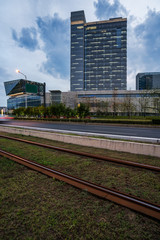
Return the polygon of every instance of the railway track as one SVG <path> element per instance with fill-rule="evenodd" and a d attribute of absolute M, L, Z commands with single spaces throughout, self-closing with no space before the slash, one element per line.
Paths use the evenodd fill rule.
<path fill-rule="evenodd" d="M 57 179 L 65 182 L 80 189 L 82 189 L 102 198 L 105 199 L 112 201 L 118 204 L 126 207 L 136 211 L 154 218 L 160 220 L 160 206 L 130 195 L 125 194 L 119 191 L 115 191 L 115 190 L 98 185 L 91 182 L 85 181 L 84 180 L 64 173 L 37 163 L 15 155 L 4 151 L 0 149 L 0 155 L 14 161 L 18 163 L 26 166 L 32 169 L 51 177 L 53 177 Z"/>
<path fill-rule="evenodd" d="M 117 159 L 112 158 L 104 156 L 92 154 L 91 153 L 81 152 L 69 149 L 63 148 L 58 147 L 44 144 L 27 140 L 22 139 L 18 138 L 1 135 L 0 136 L 2 138 L 4 138 L 12 140 L 26 143 L 38 146 L 47 148 L 52 149 L 69 153 L 78 155 L 95 159 L 100 160 L 107 161 L 119 164 L 121 164 L 129 166 L 141 168 L 153 171 L 160 172 L 160 167 L 155 166 L 151 165 L 143 164 L 135 162 L 123 160 Z"/>

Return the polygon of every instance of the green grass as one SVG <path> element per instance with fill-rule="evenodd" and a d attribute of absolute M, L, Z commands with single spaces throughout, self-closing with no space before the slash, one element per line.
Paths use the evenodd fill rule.
<path fill-rule="evenodd" d="M 0 240 L 11 239 L 71 239 L 97 239 L 114 240 L 135 239 L 139 240 L 146 239 L 151 239 L 158 240 L 160 235 L 160 223 L 157 221 L 141 214 L 117 205 L 109 201 L 100 199 L 85 191 L 82 191 L 67 184 L 48 177 L 27 168 L 0 156 Z M 77 156 L 52 150 L 0 138 L 0 148 L 29 159 L 42 163 L 51 167 L 90 181 L 130 193 L 156 203 L 160 203 L 160 198 L 159 194 L 160 186 L 160 178 L 159 174 L 144 170 L 122 166 L 110 163 Z M 160 159 L 116 152 L 99 149 L 85 148 L 81 146 L 65 144 L 39 138 L 18 136 L 19 137 L 64 147 L 105 155 L 125 159 L 146 162 L 152 164 L 156 162 L 159 166 Z"/>

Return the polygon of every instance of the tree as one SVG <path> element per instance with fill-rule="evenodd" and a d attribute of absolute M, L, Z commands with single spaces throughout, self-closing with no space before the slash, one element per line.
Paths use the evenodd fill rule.
<path fill-rule="evenodd" d="M 158 90 L 154 89 L 150 94 L 153 98 L 153 100 L 152 109 L 157 113 L 158 113 L 159 116 L 160 114 L 160 90 L 156 89 Z"/>
<path fill-rule="evenodd" d="M 36 108 L 38 108 L 39 115 L 40 117 L 44 117 L 45 111 L 45 107 L 42 105 Z"/>
<path fill-rule="evenodd" d="M 88 114 L 89 116 L 89 106 L 83 103 L 80 103 L 77 108 L 77 113 L 79 118 L 85 118 Z"/>
<path fill-rule="evenodd" d="M 17 109 L 15 109 L 13 110 L 13 114 L 17 116 L 17 117 L 24 116 L 25 115 L 24 111 L 25 113 L 25 107 L 21 107 Z"/>
<path fill-rule="evenodd" d="M 113 93 L 113 100 L 112 105 L 113 115 L 116 116 L 117 116 L 117 113 L 119 109 L 119 102 L 117 100 L 117 90 L 114 90 Z"/>
<path fill-rule="evenodd" d="M 97 109 L 97 116 L 107 115 L 109 107 L 109 103 L 106 99 L 106 101 L 101 101 L 96 103 Z"/>
<path fill-rule="evenodd" d="M 66 106 L 62 103 L 58 104 L 55 104 L 50 106 L 49 109 L 49 115 L 52 116 L 56 116 L 58 118 L 62 117 L 60 116 L 65 116 L 66 107 L 64 107 Z"/>
<path fill-rule="evenodd" d="M 149 103 L 151 102 L 150 95 L 148 92 L 149 91 L 144 91 L 144 92 L 139 99 L 139 103 L 140 111 L 143 116 L 146 116 L 146 112 L 149 107 Z"/>
<path fill-rule="evenodd" d="M 68 118 L 75 117 L 76 115 L 76 109 L 72 109 L 69 107 L 68 106 L 65 110 L 65 116 Z"/>
<path fill-rule="evenodd" d="M 39 115 L 39 111 L 38 107 L 33 107 L 32 110 L 33 117 L 38 117 Z"/>
<path fill-rule="evenodd" d="M 28 107 L 24 109 L 24 113 L 26 117 L 27 115 L 29 117 L 33 116 L 33 108 L 32 107 Z"/>
<path fill-rule="evenodd" d="M 131 117 L 132 113 L 136 110 L 136 107 L 134 103 L 133 102 L 132 98 L 130 94 L 129 95 L 128 93 L 121 104 L 121 111 L 127 113 L 127 116 L 130 117 Z"/>
<path fill-rule="evenodd" d="M 160 112 L 160 90 L 158 89 L 153 89 L 149 91 L 147 89 L 146 93 L 145 91 L 139 100 L 139 105 L 141 113 L 145 116 L 147 111 L 148 112 L 151 114 L 158 114 L 159 116 Z"/>

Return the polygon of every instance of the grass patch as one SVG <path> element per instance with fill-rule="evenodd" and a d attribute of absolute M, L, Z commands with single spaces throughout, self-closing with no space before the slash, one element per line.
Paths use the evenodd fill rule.
<path fill-rule="evenodd" d="M 87 192 L 77 189 L 67 184 L 48 177 L 11 161 L 3 157 L 0 157 L 0 184 L 1 188 L 0 195 L 0 209 L 1 213 L 0 224 L 0 239 L 78 239 L 103 239 L 107 240 L 118 239 L 151 239 L 158 240 L 160 233 L 160 226 L 159 222 L 143 215 L 127 209 L 106 200 L 103 200 L 92 195 Z M 159 191 L 160 189 L 160 178 L 159 174 L 144 170 L 122 166 L 110 163 L 77 156 L 52 150 L 0 138 L 0 148 L 7 151 L 52 167 L 56 169 L 96 183 L 117 189 L 143 198 L 156 203 L 160 203 Z M 90 152 L 94 152 L 98 154 L 125 159 L 146 162 L 152 164 L 156 161 L 159 165 L 159 158 L 147 157 L 124 153 L 115 152 L 99 149 L 85 148 L 81 146 L 73 145 L 32 137 L 17 136 L 22 138 L 34 140 L 48 144 Z"/>

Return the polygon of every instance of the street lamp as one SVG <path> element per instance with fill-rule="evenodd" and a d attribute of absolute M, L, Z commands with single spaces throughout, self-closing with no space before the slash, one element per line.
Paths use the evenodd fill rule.
<path fill-rule="evenodd" d="M 25 80 L 27 80 L 27 76 L 25 75 L 21 72 L 20 71 L 19 69 L 16 69 L 16 73 L 18 73 L 22 74 L 25 78 Z"/>

